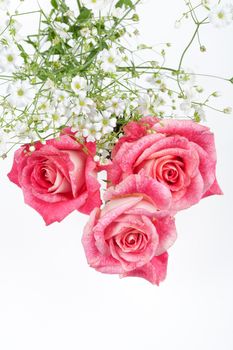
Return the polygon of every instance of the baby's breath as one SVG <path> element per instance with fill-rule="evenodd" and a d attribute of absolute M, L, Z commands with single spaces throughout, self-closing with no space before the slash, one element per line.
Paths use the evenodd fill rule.
<path fill-rule="evenodd" d="M 57 137 L 63 128 L 70 127 L 77 140 L 96 142 L 97 148 L 96 160 L 104 163 L 109 156 L 112 148 L 122 133 L 123 127 L 131 120 L 138 120 L 145 115 L 156 115 L 162 118 L 183 117 L 199 121 L 205 119 L 207 108 L 213 108 L 227 114 L 231 113 L 231 107 L 219 109 L 211 106 L 211 99 L 219 96 L 217 91 L 206 94 L 205 89 L 195 82 L 199 76 L 189 69 L 184 69 L 184 58 L 194 40 L 198 40 L 201 52 L 205 46 L 200 41 L 200 27 L 209 21 L 214 24 L 221 19 L 229 25 L 231 6 L 212 8 L 208 1 L 203 1 L 197 6 L 193 6 L 191 1 L 185 0 L 187 11 L 176 22 L 180 24 L 184 18 L 190 18 L 196 28 L 191 39 L 180 58 L 178 67 L 169 67 L 165 65 L 166 54 L 172 44 L 167 43 L 155 49 L 144 43 L 138 43 L 139 32 L 135 25 L 139 19 L 137 6 L 142 0 L 119 0 L 114 2 L 107 0 L 77 0 L 76 9 L 71 10 L 64 0 L 52 0 L 50 12 L 46 14 L 42 8 L 31 12 L 20 14 L 20 6 L 14 14 L 8 14 L 5 26 L 0 25 L 0 78 L 3 83 L 0 98 L 0 155 L 4 158 L 13 146 L 27 142 L 31 144 L 31 151 L 35 141 L 40 140 L 43 144 L 47 138 Z M 22 37 L 20 33 L 20 16 L 33 14 L 38 16 L 38 32 Z M 144 53 L 151 50 L 151 61 L 144 59 Z M 1 0 L 0 5 L 7 8 L 7 0 Z M 207 11 L 202 19 L 199 13 L 201 9 Z M 231 83 L 233 79 L 225 79 Z"/>

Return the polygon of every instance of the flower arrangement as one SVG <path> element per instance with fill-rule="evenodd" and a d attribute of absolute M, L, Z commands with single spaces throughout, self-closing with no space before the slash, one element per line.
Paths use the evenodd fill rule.
<path fill-rule="evenodd" d="M 141 0 L 77 0 L 72 7 L 62 0 L 52 0 L 49 14 L 43 8 L 30 12 L 19 12 L 24 1 L 20 1 L 15 12 L 9 12 L 9 1 L 1 0 L 0 5 L 6 12 L 6 25 L 0 29 L 0 78 L 3 82 L 0 100 L 0 156 L 4 159 L 12 149 L 17 147 L 9 179 L 22 189 L 25 202 L 40 213 L 47 225 L 62 220 L 73 211 L 77 210 L 90 216 L 84 230 L 82 241 L 89 265 L 99 271 L 105 273 L 142 277 L 154 284 L 158 284 L 166 277 L 168 249 L 176 240 L 175 214 L 194 205 L 205 197 L 222 193 L 216 178 L 216 155 L 214 137 L 208 127 L 200 124 L 204 120 L 209 108 L 220 113 L 231 114 L 231 107 L 217 108 L 210 103 L 219 96 L 215 89 L 206 96 L 203 87 L 197 85 L 195 79 L 196 73 L 184 69 L 184 58 L 192 43 L 197 39 L 201 52 L 207 49 L 201 44 L 200 32 L 203 25 L 210 24 L 220 27 L 233 23 L 233 5 L 219 3 L 212 5 L 206 0 L 195 2 L 185 0 L 186 10 L 176 25 L 188 17 L 193 22 L 195 29 L 175 68 L 166 65 L 166 52 L 172 44 L 166 43 L 157 51 L 145 44 L 137 44 L 139 33 L 136 25 L 139 20 L 138 9 Z M 19 18 L 33 15 L 37 15 L 38 27 L 36 33 L 20 34 Z M 99 172 L 106 174 L 105 189 L 100 189 Z M 149 51 L 152 59 L 148 61 L 143 55 Z M 232 84 L 233 78 L 223 79 Z"/>

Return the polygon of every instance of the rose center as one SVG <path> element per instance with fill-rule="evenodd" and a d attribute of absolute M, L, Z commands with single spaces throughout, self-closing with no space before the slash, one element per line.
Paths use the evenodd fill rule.
<path fill-rule="evenodd" d="M 134 245 L 137 241 L 137 238 L 135 234 L 131 234 L 127 236 L 126 239 L 126 243 L 130 245 Z"/>

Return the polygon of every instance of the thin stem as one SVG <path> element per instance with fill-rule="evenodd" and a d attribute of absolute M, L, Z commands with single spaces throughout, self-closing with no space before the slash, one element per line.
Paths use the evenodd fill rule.
<path fill-rule="evenodd" d="M 77 4 L 79 9 L 80 12 L 82 7 L 80 0 L 77 0 Z"/>
<path fill-rule="evenodd" d="M 204 74 L 196 73 L 189 73 L 190 75 L 201 76 L 205 77 L 209 77 L 217 79 L 226 81 L 231 82 L 230 79 L 222 77 L 215 75 Z"/>
<path fill-rule="evenodd" d="M 120 66 L 116 68 L 120 71 L 131 71 L 145 69 L 143 70 L 152 69 L 154 68 L 151 66 L 141 66 L 129 67 L 131 66 L 123 67 Z M 164 70 L 173 72 L 177 74 L 178 72 L 178 70 L 172 68 L 160 66 L 157 66 L 156 69 L 160 70 Z"/>
<path fill-rule="evenodd" d="M 177 76 L 177 83 L 181 92 L 182 96 L 184 96 L 183 90 L 180 83 L 180 73 L 181 67 L 185 56 L 187 52 L 191 46 L 194 40 L 198 34 L 199 29 L 201 25 L 205 22 L 207 18 L 205 18 L 205 19 L 200 22 L 199 21 L 196 25 L 196 28 L 193 34 L 191 39 L 186 47 L 183 52 L 180 59 L 177 71 L 179 72 L 179 74 Z"/>
<path fill-rule="evenodd" d="M 15 14 L 10 17 L 15 17 L 25 15 L 37 13 L 41 12 L 41 10 L 37 10 L 33 11 L 27 12 Z"/>

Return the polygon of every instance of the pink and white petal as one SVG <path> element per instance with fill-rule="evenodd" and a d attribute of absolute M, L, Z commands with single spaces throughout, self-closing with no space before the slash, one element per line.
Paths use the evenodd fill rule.
<path fill-rule="evenodd" d="M 212 185 L 208 190 L 207 193 L 206 191 L 202 197 L 203 198 L 208 197 L 206 196 L 217 195 L 223 195 L 223 193 L 216 179 L 215 179 L 214 183 Z"/>
<path fill-rule="evenodd" d="M 165 251 L 165 253 L 159 256 L 154 257 L 149 263 L 142 267 L 134 270 L 132 271 L 128 271 L 121 274 L 121 277 L 140 277 L 145 279 L 151 283 L 154 284 L 159 285 L 159 283 L 163 281 L 166 278 L 167 270 L 168 255 Z"/>
<path fill-rule="evenodd" d="M 169 136 L 161 138 L 146 148 L 144 150 L 139 156 L 136 160 L 134 165 L 135 167 L 137 166 L 146 159 L 150 159 L 155 157 L 154 156 L 153 154 L 158 152 L 160 151 L 166 153 L 159 155 L 161 156 L 169 154 L 167 150 L 173 149 L 188 150 L 190 149 L 189 145 L 189 141 L 184 137 L 180 137 L 178 135 L 174 136 Z"/>
<path fill-rule="evenodd" d="M 83 146 L 74 138 L 72 134 L 71 135 L 65 134 L 67 135 L 61 134 L 58 138 L 54 138 L 47 141 L 46 140 L 46 144 L 52 146 L 58 150 L 68 151 L 69 150 L 77 151 L 82 150 Z"/>
<path fill-rule="evenodd" d="M 141 154 L 144 150 L 149 148 L 152 145 L 159 141 L 160 139 L 165 138 L 165 136 L 161 134 L 150 134 L 152 135 L 147 135 L 136 141 L 131 143 L 126 142 L 122 144 L 121 148 L 119 150 L 114 158 L 113 157 L 113 162 L 117 162 L 117 164 L 121 167 L 122 171 L 127 172 L 127 173 L 131 171 L 132 173 L 132 167 L 136 160 Z"/>
<path fill-rule="evenodd" d="M 77 197 L 78 193 L 85 183 L 85 173 L 86 161 L 87 157 L 85 153 L 82 151 L 65 151 L 65 153 L 69 155 L 70 161 L 71 161 L 73 165 L 73 169 L 69 171 L 70 182 L 71 184 L 72 189 L 73 197 Z"/>
<path fill-rule="evenodd" d="M 87 159 L 85 173 L 85 178 L 87 190 L 90 195 L 95 192 L 100 190 L 100 184 L 98 181 L 97 176 L 98 168 L 97 170 L 97 165 L 90 156 Z"/>
<path fill-rule="evenodd" d="M 208 191 L 208 190 L 213 184 L 216 179 L 216 157 L 215 153 L 211 155 L 210 155 L 202 148 L 198 145 L 197 144 L 193 144 L 197 151 L 198 152 L 200 161 L 199 170 L 202 176 L 204 182 L 204 186 L 203 193 Z"/>
<path fill-rule="evenodd" d="M 98 266 L 94 268 L 99 272 L 107 274 L 120 274 L 124 272 L 124 271 L 120 263 L 116 260 L 110 256 L 108 257 L 102 257 L 101 260 L 98 265 Z"/>
<path fill-rule="evenodd" d="M 98 221 L 100 214 L 100 210 L 99 208 L 95 208 L 90 214 L 89 219 L 85 226 L 83 231 L 82 242 L 88 263 L 91 267 L 95 266 L 98 259 L 99 252 L 96 247 L 95 242 L 94 234 L 93 233 L 93 229 Z"/>
<path fill-rule="evenodd" d="M 174 217 L 168 216 L 160 220 L 155 220 L 154 223 L 155 226 L 159 237 L 159 242 L 155 255 L 157 256 L 162 254 L 168 250 L 174 243 L 176 241 L 177 235 L 177 234 Z"/>
<path fill-rule="evenodd" d="M 83 234 L 82 241 L 88 264 L 100 272 L 117 274 L 122 272 L 122 269 L 118 261 L 117 261 L 110 256 L 102 256 L 96 246 L 94 237 L 93 230 L 99 218 L 100 214 L 100 208 L 96 208 L 91 212 L 89 220 L 85 226 Z"/>
<path fill-rule="evenodd" d="M 154 125 L 152 128 L 158 132 L 168 135 L 178 135 L 183 136 L 189 140 L 201 146 L 209 155 L 211 158 L 215 154 L 214 135 L 210 131 L 208 127 L 204 126 L 192 121 L 186 120 L 178 120 L 172 119 L 174 120 L 164 120 Z"/>
<path fill-rule="evenodd" d="M 40 199 L 33 195 L 32 191 L 28 190 L 23 190 L 24 197 L 25 203 L 35 209 L 43 218 L 47 226 L 48 225 L 54 222 L 60 222 L 68 215 L 73 211 L 78 209 L 85 203 L 87 195 L 85 193 L 75 199 L 67 200 L 51 203 Z"/>
<path fill-rule="evenodd" d="M 105 200 L 110 200 L 117 197 L 127 195 L 138 194 L 142 194 L 150 200 L 151 200 L 157 209 L 163 210 L 168 209 L 171 205 L 171 199 L 172 199 L 170 191 L 166 186 L 149 177 L 142 173 L 139 175 L 131 175 L 129 176 L 119 184 L 115 187 L 111 187 L 106 191 L 104 196 Z"/>
<path fill-rule="evenodd" d="M 126 211 L 125 210 L 125 214 L 130 215 L 140 216 L 143 215 L 150 217 L 151 217 L 155 216 L 158 211 L 158 210 L 153 203 L 148 201 L 148 200 L 143 199 L 138 203 L 137 203 L 134 207 L 129 209 Z"/>
<path fill-rule="evenodd" d="M 190 185 L 185 192 L 184 196 L 175 201 L 172 202 L 171 210 L 174 211 L 178 211 L 189 208 L 193 205 L 198 203 L 202 197 L 204 186 L 203 179 L 199 172 L 199 174 L 193 178 L 190 184 Z"/>
<path fill-rule="evenodd" d="M 8 177 L 10 181 L 14 183 L 18 186 L 21 187 L 20 174 L 21 176 L 21 170 L 25 165 L 27 163 L 28 155 L 25 154 L 25 147 L 20 147 L 19 149 L 15 151 L 14 155 L 14 159 L 11 171 L 8 173 Z"/>
<path fill-rule="evenodd" d="M 83 192 L 86 194 L 86 200 L 84 204 L 77 210 L 80 212 L 86 215 L 89 215 L 92 210 L 96 207 L 100 207 L 102 203 L 100 196 L 100 195 L 99 191 L 94 192 L 91 196 L 87 191 Z"/>

